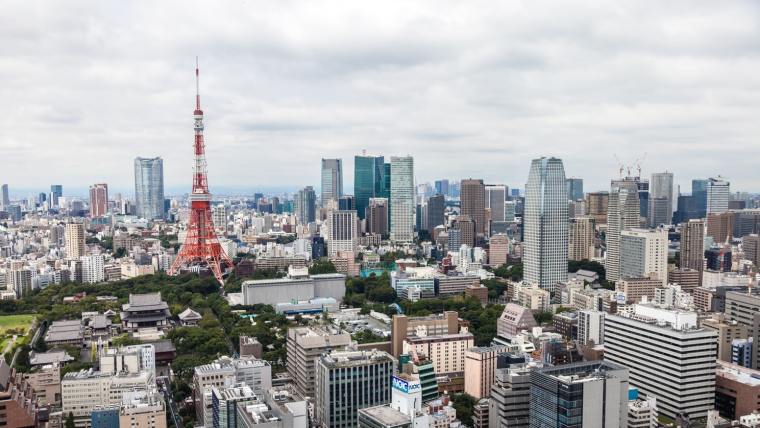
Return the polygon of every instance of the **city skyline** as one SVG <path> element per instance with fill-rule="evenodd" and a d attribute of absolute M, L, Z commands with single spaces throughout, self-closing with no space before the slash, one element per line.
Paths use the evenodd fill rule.
<path fill-rule="evenodd" d="M 681 3 L 647 6 L 628 1 L 614 10 L 583 3 L 550 15 L 542 5 L 483 8 L 459 5 L 452 22 L 436 17 L 437 4 L 423 3 L 404 14 L 398 5 L 358 9 L 295 3 L 283 9 L 240 7 L 214 11 L 188 6 L 193 13 L 174 16 L 168 4 L 150 15 L 143 5 L 76 7 L 61 11 L 12 2 L 8 15 L 31 18 L 3 23 L 0 40 L 15 48 L 0 60 L 7 72 L 8 103 L 0 107 L 6 130 L 0 138 L 5 167 L 0 181 L 17 188 L 42 189 L 61 180 L 69 188 L 103 182 L 116 191 L 130 188 L 130 159 L 160 156 L 165 160 L 166 189 L 182 189 L 191 173 L 186 146 L 192 138 L 187 128 L 193 57 L 199 55 L 207 76 L 204 94 L 210 112 L 207 136 L 214 148 L 208 155 L 211 190 L 243 185 L 252 189 L 284 184 L 294 188 L 319 184 L 319 158 L 340 158 L 347 162 L 363 149 L 388 156 L 413 155 L 417 182 L 437 180 L 441 164 L 450 178 L 480 177 L 486 182 L 522 187 L 530 159 L 542 156 L 562 157 L 568 176 L 585 178 L 586 190 L 603 190 L 617 174 L 616 155 L 627 164 L 644 157 L 644 175 L 669 169 L 683 189 L 692 178 L 727 175 L 734 189 L 760 191 L 750 162 L 757 150 L 752 137 L 760 131 L 755 116 L 760 82 L 753 76 L 758 60 L 745 40 L 757 40 L 757 4 L 746 2 L 729 6 Z M 23 38 L 38 23 L 61 37 Z M 147 19 L 126 39 L 119 34 L 136 15 Z M 252 25 L 226 27 L 232 16 L 249 18 Z M 353 171 L 346 167 L 344 183 L 353 183 Z M 684 35 L 673 30 L 684 26 L 694 27 Z M 30 162 L 55 168 L 27 168 Z M 21 52 L 38 52 L 34 61 Z M 158 37 L 158 28 L 174 37 Z M 62 40 L 88 40 L 71 45 Z"/>

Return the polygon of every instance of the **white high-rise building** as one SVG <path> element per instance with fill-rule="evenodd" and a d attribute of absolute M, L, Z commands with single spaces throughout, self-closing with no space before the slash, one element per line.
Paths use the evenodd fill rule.
<path fill-rule="evenodd" d="M 606 315 L 604 335 L 605 354 L 604 359 L 628 367 L 630 374 L 630 384 L 638 389 L 643 396 L 656 398 L 660 413 L 672 418 L 682 413 L 688 415 L 692 420 L 705 417 L 708 410 L 713 410 L 715 403 L 716 361 L 718 336 L 716 331 L 698 327 L 697 313 L 665 309 L 638 303 L 630 313 L 619 315 Z"/>
<path fill-rule="evenodd" d="M 505 221 L 505 204 L 508 188 L 504 185 L 487 185 L 485 188 L 485 208 L 490 209 L 491 215 L 491 221 L 496 222 L 501 222 Z"/>
<path fill-rule="evenodd" d="M 524 233 L 524 252 L 523 256 L 526 282 L 539 285 L 543 290 L 553 291 L 556 284 L 567 281 L 568 239 L 568 200 L 564 169 L 561 159 L 543 157 L 532 161 L 526 188 L 525 204 L 523 221 Z"/>
<path fill-rule="evenodd" d="M 413 160 L 412 156 L 400 157 L 391 157 L 390 216 L 390 240 L 398 242 L 412 242 L 414 238 L 415 212 L 416 208 L 414 200 L 414 175 Z"/>
<path fill-rule="evenodd" d="M 326 221 L 327 225 L 328 255 L 331 257 L 336 256 L 338 252 L 355 252 L 358 238 L 357 213 L 355 210 L 330 210 Z"/>
<path fill-rule="evenodd" d="M 654 173 L 651 175 L 650 188 L 650 192 L 649 199 L 660 198 L 666 198 L 668 202 L 667 207 L 668 207 L 667 212 L 672 216 L 674 204 L 674 182 L 673 173 L 668 171 L 660 173 Z"/>
<path fill-rule="evenodd" d="M 104 262 L 104 257 L 100 254 L 91 254 L 93 255 L 83 256 L 79 259 L 82 263 L 82 282 L 88 284 L 93 284 L 105 281 Z"/>
<path fill-rule="evenodd" d="M 139 217 L 147 219 L 160 219 L 164 218 L 164 192 L 163 169 L 163 161 L 161 157 L 151 158 L 143 158 L 139 157 L 134 160 L 135 180 L 135 194 L 137 214 Z"/>
<path fill-rule="evenodd" d="M 621 232 L 620 247 L 620 278 L 656 278 L 662 281 L 663 286 L 667 285 L 668 261 L 668 233 L 666 229 L 629 229 Z"/>
<path fill-rule="evenodd" d="M 329 201 L 337 201 L 338 198 L 343 195 L 342 159 L 321 159 L 321 203 L 323 207 L 326 207 Z"/>
<path fill-rule="evenodd" d="M 607 213 L 606 255 L 605 259 L 606 279 L 612 281 L 620 280 L 620 247 L 621 231 L 638 227 L 640 222 L 640 212 L 639 193 L 637 181 L 632 178 L 612 180 Z"/>
<path fill-rule="evenodd" d="M 730 197 L 730 183 L 724 178 L 719 176 L 716 178 L 709 178 L 707 181 L 707 214 L 727 212 L 728 208 L 728 204 Z"/>
<path fill-rule="evenodd" d="M 585 345 L 591 341 L 598 345 L 604 343 L 604 328 L 605 312 L 594 310 L 583 310 L 578 312 L 578 319 L 577 323 L 578 329 L 578 341 L 580 345 Z"/>
<path fill-rule="evenodd" d="M 223 204 L 219 204 L 212 207 L 212 218 L 215 230 L 220 231 L 225 231 L 227 223 L 227 207 Z"/>

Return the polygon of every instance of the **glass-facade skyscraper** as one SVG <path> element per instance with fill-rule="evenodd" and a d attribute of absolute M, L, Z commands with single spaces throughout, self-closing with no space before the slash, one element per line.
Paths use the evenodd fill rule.
<path fill-rule="evenodd" d="M 567 281 L 568 239 L 568 199 L 564 168 L 561 159 L 543 157 L 532 161 L 526 188 L 524 212 L 524 265 L 526 282 L 539 285 L 543 290 L 553 291 L 557 283 Z"/>
<path fill-rule="evenodd" d="M 567 178 L 566 181 L 568 197 L 569 200 L 576 201 L 584 199 L 583 179 L 579 178 Z"/>
<path fill-rule="evenodd" d="M 383 193 L 386 187 L 385 173 L 386 169 L 383 156 L 371 156 L 362 154 L 355 156 L 354 193 L 357 213 L 360 219 L 364 219 L 366 214 L 365 212 L 369 203 L 369 199 L 375 197 L 389 197 Z"/>
<path fill-rule="evenodd" d="M 342 159 L 322 159 L 321 164 L 321 203 L 324 208 L 329 200 L 336 200 L 343 195 L 343 184 Z"/>
<path fill-rule="evenodd" d="M 416 208 L 414 197 L 414 178 L 413 159 L 410 155 L 405 157 L 391 157 L 390 210 L 390 237 L 392 241 L 401 242 L 412 242 L 414 238 L 414 228 L 415 224 L 414 220 Z"/>
<path fill-rule="evenodd" d="M 149 219 L 161 219 L 165 218 L 164 191 L 163 168 L 163 161 L 161 157 L 151 158 L 143 158 L 139 157 L 134 160 L 135 176 L 135 191 L 136 213 L 138 217 Z"/>

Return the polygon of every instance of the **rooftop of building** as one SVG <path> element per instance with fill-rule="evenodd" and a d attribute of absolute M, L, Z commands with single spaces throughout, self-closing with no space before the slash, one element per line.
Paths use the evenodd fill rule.
<path fill-rule="evenodd" d="M 474 339 L 474 335 L 471 333 L 466 331 L 464 332 L 437 335 L 417 336 L 408 336 L 405 340 L 411 343 L 434 341 L 461 340 Z"/>
<path fill-rule="evenodd" d="M 360 366 L 365 364 L 386 361 L 395 361 L 388 353 L 374 349 L 370 351 L 335 351 L 322 354 L 320 361 L 324 364 L 331 367 L 343 367 Z"/>
<path fill-rule="evenodd" d="M 145 294 L 129 294 L 129 302 L 121 306 L 124 311 L 147 311 L 168 309 L 167 303 L 161 299 L 161 293 L 149 293 Z"/>
<path fill-rule="evenodd" d="M 403 424 L 410 422 L 410 417 L 398 410 L 394 409 L 387 405 L 382 405 L 380 406 L 370 407 L 358 410 L 382 424 L 391 426 Z"/>
<path fill-rule="evenodd" d="M 551 377 L 563 383 L 571 383 L 584 382 L 600 378 L 607 377 L 613 372 L 627 371 L 626 367 L 607 361 L 586 361 L 582 362 L 560 365 L 561 366 L 546 367 L 539 370 L 541 374 Z"/>
<path fill-rule="evenodd" d="M 206 374 L 227 371 L 233 371 L 237 369 L 264 367 L 270 365 L 267 361 L 249 357 L 232 358 L 227 356 L 223 356 L 211 363 L 198 366 L 194 369 L 196 374 Z"/>
<path fill-rule="evenodd" d="M 75 359 L 70 355 L 63 349 L 54 349 L 49 351 L 39 353 L 32 351 L 29 356 L 31 366 L 32 365 L 45 365 L 55 363 L 64 363 L 69 362 Z"/>
<path fill-rule="evenodd" d="M 731 380 L 747 385 L 760 388 L 760 371 L 730 363 L 719 360 L 717 359 L 716 376 L 719 377 Z"/>

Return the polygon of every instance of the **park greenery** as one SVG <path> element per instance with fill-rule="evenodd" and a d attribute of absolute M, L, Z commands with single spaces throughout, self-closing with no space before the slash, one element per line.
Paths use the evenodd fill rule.
<path fill-rule="evenodd" d="M 175 375 L 173 390 L 175 400 L 181 400 L 191 395 L 192 375 L 196 366 L 206 364 L 223 355 L 233 355 L 237 352 L 239 337 L 244 335 L 257 338 L 263 347 L 263 358 L 271 363 L 274 372 L 285 371 L 287 329 L 294 326 L 323 321 L 277 314 L 270 305 L 238 306 L 231 307 L 221 292 L 219 285 L 214 278 L 188 274 L 173 277 L 160 273 L 118 281 L 96 284 L 63 283 L 51 285 L 19 300 L 0 301 L 0 329 L 4 320 L 35 318 L 45 324 L 64 319 L 81 319 L 81 312 L 113 310 L 118 313 L 122 304 L 127 302 L 130 294 L 160 292 L 174 318 L 188 306 L 203 315 L 198 327 L 176 327 L 167 333 L 176 350 L 176 357 L 172 365 Z M 496 334 L 496 322 L 504 307 L 496 304 L 482 305 L 476 298 L 463 295 L 443 298 L 425 299 L 415 302 L 399 299 L 391 285 L 389 274 L 385 273 L 364 278 L 347 278 L 344 305 L 360 309 L 364 315 L 374 310 L 390 315 L 396 314 L 399 307 L 408 316 L 421 316 L 448 311 L 457 311 L 474 337 L 476 345 L 488 345 Z M 244 279 L 277 278 L 284 273 L 275 271 L 257 270 L 251 276 L 243 278 L 232 274 L 226 281 L 225 292 L 239 291 Z M 28 369 L 29 351 L 46 351 L 44 341 L 40 340 L 32 344 L 25 343 L 18 356 L 16 368 Z M 86 357 L 80 360 L 81 349 L 66 349 L 77 360 L 64 367 L 63 373 L 93 367 Z M 369 331 L 355 333 L 354 338 L 362 344 L 388 340 Z M 125 334 L 111 339 L 114 346 L 134 344 L 136 340 Z M 497 280 L 486 282 L 490 293 L 503 293 L 503 283 Z M 317 272 L 334 271 L 334 266 L 328 262 L 318 262 Z M 192 423 L 193 412 L 183 410 L 182 415 L 185 423 Z M 454 396 L 454 402 L 464 406 L 469 402 L 466 397 Z M 99 299 L 99 296 L 111 296 L 117 299 Z M 77 296 L 73 301 L 63 298 Z M 120 322 L 117 314 L 113 322 Z"/>

